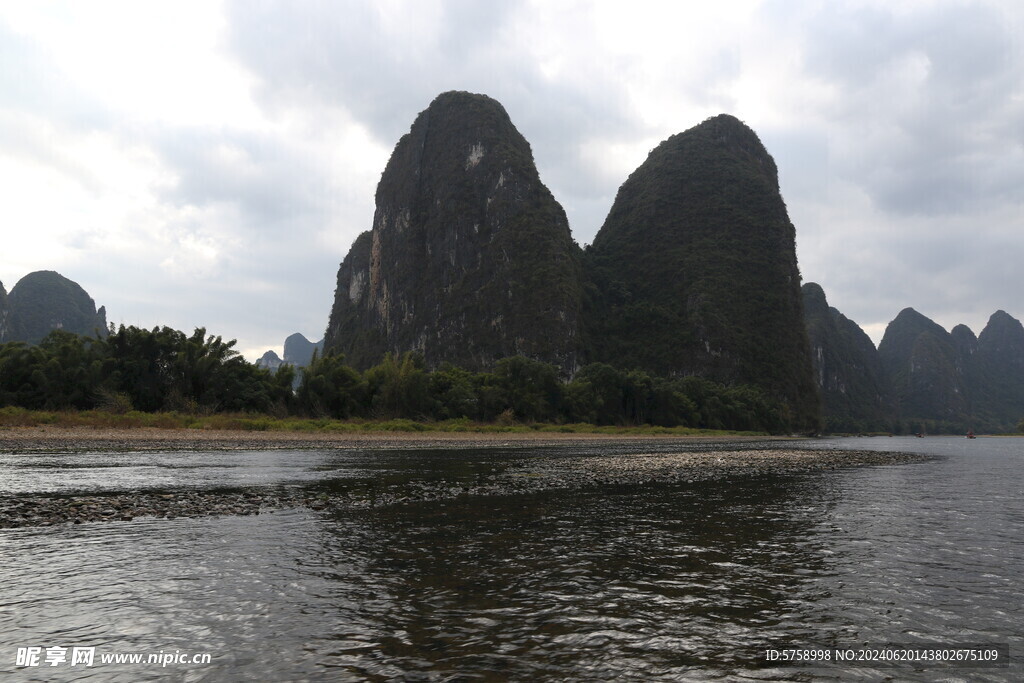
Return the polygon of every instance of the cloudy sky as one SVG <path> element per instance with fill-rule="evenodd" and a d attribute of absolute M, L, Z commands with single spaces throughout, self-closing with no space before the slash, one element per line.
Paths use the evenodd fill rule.
<path fill-rule="evenodd" d="M 778 0 L 725 2 L 369 1 L 30 2 L 0 0 L 0 278 L 8 290 L 31 270 L 56 270 L 82 285 L 117 323 L 208 330 L 232 339 L 251 361 L 296 330 L 318 340 L 326 327 L 338 265 L 355 237 L 372 224 L 374 189 L 394 144 L 437 93 L 457 88 L 498 98 L 531 145 L 542 178 L 567 211 L 576 241 L 591 243 L 624 179 L 659 141 L 725 111 L 754 128 L 779 166 L 782 191 L 796 229 L 803 280 L 821 283 L 831 303 L 880 341 L 885 325 L 909 305 L 948 328 L 963 321 L 978 333 L 996 309 L 1024 318 L 1024 5 L 1018 2 L 859 2 Z"/>

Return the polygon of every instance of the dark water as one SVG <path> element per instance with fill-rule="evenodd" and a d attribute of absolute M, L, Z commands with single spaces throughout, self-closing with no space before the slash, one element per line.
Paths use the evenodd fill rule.
<path fill-rule="evenodd" d="M 1009 669 L 827 665 L 769 667 L 763 659 L 767 648 L 903 643 L 1009 643 L 1011 655 L 1024 654 L 1024 439 L 876 439 L 812 442 L 842 448 L 924 451 L 944 456 L 924 463 L 686 484 L 595 487 L 527 494 L 426 501 L 344 512 L 287 511 L 256 517 L 150 520 L 0 531 L 0 677 L 4 680 L 425 680 L 1020 680 L 1023 669 L 1013 662 Z M 0 454 L 0 492 L 55 492 L 279 485 L 333 488 L 357 481 L 478 481 L 516 461 L 598 451 L 566 448 L 433 451 L 323 451 L 150 454 Z M 19 646 L 96 646 L 94 666 L 14 666 Z M 211 664 L 167 665 L 99 664 L 99 653 L 158 653 L 211 653 Z M 602 447 L 613 454 L 629 447 Z"/>

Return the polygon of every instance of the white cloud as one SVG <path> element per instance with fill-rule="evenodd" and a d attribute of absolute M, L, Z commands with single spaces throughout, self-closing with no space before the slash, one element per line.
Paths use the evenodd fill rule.
<path fill-rule="evenodd" d="M 532 147 L 542 178 L 566 209 L 577 241 L 591 242 L 620 185 L 659 141 L 720 112 L 733 113 L 757 131 L 778 163 L 782 189 L 794 221 L 803 276 L 822 283 L 831 302 L 877 339 L 902 307 L 913 306 L 947 327 L 966 321 L 976 332 L 996 307 L 1024 316 L 1013 296 L 1024 284 L 1017 270 L 1024 248 L 1020 188 L 1024 176 L 1024 56 L 1021 49 L 1024 9 L 1012 2 L 890 2 L 796 3 L 779 0 L 713 3 L 517 2 L 99 2 L 3 3 L 0 12 L 0 219 L 9 229 L 0 261 L 0 276 L 8 287 L 30 270 L 54 268 L 79 281 L 120 322 L 189 328 L 199 325 L 230 338 L 236 335 L 247 354 L 277 346 L 294 330 L 319 339 L 329 310 L 336 268 L 352 240 L 372 223 L 374 189 L 394 144 L 435 95 L 450 88 L 484 92 L 500 100 Z"/>
<path fill-rule="evenodd" d="M 222 124 L 229 120 L 233 126 L 259 125 L 262 116 L 249 97 L 253 78 L 224 54 L 220 42 L 225 28 L 222 3 L 205 0 L 180 0 L 170 3 L 99 0 L 89 2 L 7 3 L 2 10 L 6 23 L 15 32 L 42 45 L 58 74 L 117 114 L 121 125 L 139 121 L 175 126 L 185 125 Z"/>

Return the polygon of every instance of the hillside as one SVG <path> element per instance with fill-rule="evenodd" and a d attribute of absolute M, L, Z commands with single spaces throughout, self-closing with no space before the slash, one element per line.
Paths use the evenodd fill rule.
<path fill-rule="evenodd" d="M 814 429 L 819 422 L 820 406 L 803 318 L 800 278 L 795 252 L 795 232 L 779 192 L 776 165 L 753 132 L 736 118 L 723 114 L 663 141 L 621 187 L 608 216 L 585 257 L 589 282 L 585 334 L 594 360 L 671 376 L 697 375 L 722 383 L 756 385 L 787 405 L 797 429 Z"/>

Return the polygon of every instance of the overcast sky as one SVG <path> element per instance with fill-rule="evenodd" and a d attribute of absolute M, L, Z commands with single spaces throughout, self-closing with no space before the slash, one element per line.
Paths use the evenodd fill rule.
<path fill-rule="evenodd" d="M 167 325 L 190 332 L 195 326 L 237 341 L 251 361 L 297 330 L 317 341 L 326 327 L 338 266 L 356 235 L 372 226 L 374 189 L 394 145 L 438 93 L 455 89 L 489 94 L 503 104 L 533 150 L 542 179 L 565 208 L 578 243 L 592 242 L 622 182 L 660 141 L 723 111 L 737 116 L 756 131 L 779 166 L 781 189 L 796 228 L 801 275 L 822 285 L 830 302 L 879 341 L 887 323 L 909 305 L 948 328 L 962 321 L 978 333 L 997 308 L 1024 318 L 1024 3 L 1007 2 L 639 2 L 461 1 L 447 2 L 251 2 L 31 2 L 0 0 L 0 278 L 8 290 L 31 270 L 56 270 L 82 285 L 116 324 Z"/>

